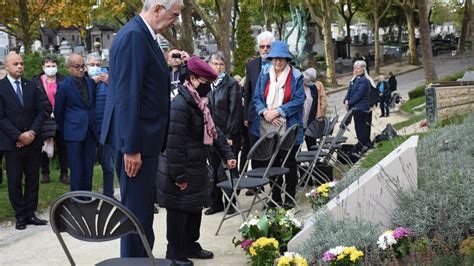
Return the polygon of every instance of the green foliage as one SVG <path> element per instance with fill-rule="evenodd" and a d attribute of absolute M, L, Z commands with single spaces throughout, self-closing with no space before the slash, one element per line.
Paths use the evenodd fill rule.
<path fill-rule="evenodd" d="M 435 248 L 435 253 L 451 253 L 458 250 L 458 245 L 469 235 L 474 217 L 474 186 L 474 170 L 473 157 L 474 145 L 466 136 L 467 132 L 472 132 L 474 128 L 474 115 L 470 114 L 461 125 L 452 125 L 435 130 L 420 141 L 417 151 L 418 163 L 418 190 L 400 193 L 396 196 L 398 208 L 394 211 L 392 219 L 394 224 L 406 227 L 412 228 L 417 236 L 425 236 L 430 239 L 435 239 L 439 243 Z"/>
<path fill-rule="evenodd" d="M 407 113 L 413 114 L 415 110 L 413 108 L 421 105 L 424 103 L 425 103 L 426 99 L 424 95 L 422 96 L 408 100 L 410 101 L 405 102 L 400 106 L 400 110 L 401 110 Z"/>
<path fill-rule="evenodd" d="M 418 98 L 425 95 L 425 91 L 426 85 L 422 85 L 418 86 L 414 89 L 410 91 L 409 91 L 408 95 L 410 100 L 417 98 Z"/>
<path fill-rule="evenodd" d="M 39 52 L 38 51 L 33 53 L 24 55 L 23 58 L 25 66 L 24 76 L 26 79 L 30 79 L 34 76 L 39 74 L 43 71 L 42 68 L 42 61 L 43 57 L 47 55 L 47 51 Z M 58 72 L 63 75 L 68 75 L 68 71 L 67 70 L 65 61 L 63 57 L 59 56 L 58 59 Z"/>
<path fill-rule="evenodd" d="M 245 67 L 247 59 L 251 57 L 255 54 L 255 40 L 252 34 L 251 26 L 250 21 L 250 12 L 246 3 L 244 2 L 241 8 L 241 10 L 237 25 L 236 39 L 237 41 L 237 47 L 234 52 L 234 68 L 233 72 L 243 77 L 245 74 Z"/>
<path fill-rule="evenodd" d="M 358 249 L 363 251 L 369 249 L 376 249 L 376 245 L 377 239 L 380 234 L 380 227 L 374 223 L 351 219 L 337 220 L 332 217 L 333 216 L 326 212 L 317 212 L 315 216 L 314 230 L 308 240 L 300 248 L 297 252 L 313 261 L 313 262 L 322 257 L 323 253 L 331 248 L 342 245 L 347 246 L 354 246 Z"/>
<path fill-rule="evenodd" d="M 391 152 L 400 145 L 407 139 L 408 139 L 408 136 L 398 136 L 393 139 L 384 141 L 377 143 L 376 148 L 374 149 L 364 157 L 362 164 L 362 167 L 366 168 L 370 168 L 378 163 L 384 158 Z"/>

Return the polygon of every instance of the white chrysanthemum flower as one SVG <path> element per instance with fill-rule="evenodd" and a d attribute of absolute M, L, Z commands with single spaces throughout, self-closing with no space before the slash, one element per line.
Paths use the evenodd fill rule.
<path fill-rule="evenodd" d="M 257 219 L 250 219 L 248 222 L 249 225 L 258 225 L 259 220 Z"/>
<path fill-rule="evenodd" d="M 293 252 L 287 252 L 289 251 L 285 252 L 284 251 L 284 256 L 292 259 L 296 256 L 297 256 L 297 254 Z"/>
<path fill-rule="evenodd" d="M 388 248 L 397 243 L 397 241 L 393 236 L 393 231 L 386 231 L 378 238 L 377 245 L 383 250 L 387 249 Z"/>
<path fill-rule="evenodd" d="M 345 246 L 337 246 L 337 247 L 330 249 L 329 252 L 337 256 L 337 255 L 341 254 L 344 250 Z"/>
<path fill-rule="evenodd" d="M 333 181 L 329 182 L 329 187 L 331 187 L 331 188 L 335 186 L 337 183 L 337 181 Z"/>

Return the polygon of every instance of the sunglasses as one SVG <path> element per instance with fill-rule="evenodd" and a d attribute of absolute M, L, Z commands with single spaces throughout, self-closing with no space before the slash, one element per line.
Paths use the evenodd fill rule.
<path fill-rule="evenodd" d="M 261 49 L 266 49 L 264 48 L 268 49 L 271 49 L 271 45 L 259 45 L 260 50 Z"/>

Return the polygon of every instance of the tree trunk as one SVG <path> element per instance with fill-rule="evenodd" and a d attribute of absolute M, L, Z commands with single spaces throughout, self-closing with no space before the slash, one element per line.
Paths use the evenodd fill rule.
<path fill-rule="evenodd" d="M 182 24 L 181 22 L 182 35 L 180 36 L 179 43 L 180 48 L 184 50 L 190 54 L 190 55 L 194 54 L 193 30 L 192 13 L 192 5 L 191 5 L 189 0 L 183 0 L 184 6 L 181 13 Z"/>
<path fill-rule="evenodd" d="M 17 3 L 19 4 L 20 14 L 19 18 L 20 22 L 21 32 L 17 34 L 22 38 L 20 39 L 23 43 L 24 48 L 24 52 L 25 54 L 29 54 L 31 53 L 31 49 L 32 43 L 33 42 L 32 37 L 29 33 L 30 29 L 30 22 L 28 12 L 27 1 L 25 0 L 21 0 Z"/>
<path fill-rule="evenodd" d="M 437 76 L 433 59 L 431 39 L 431 32 L 429 23 L 428 18 L 428 12 L 429 8 L 428 5 L 427 0 L 416 0 L 418 6 L 420 17 L 420 37 L 422 60 L 423 65 L 424 69 L 425 77 L 426 82 L 430 82 L 436 80 L 437 80 Z"/>
<path fill-rule="evenodd" d="M 408 7 L 403 7 L 407 21 L 407 28 L 409 40 L 408 41 L 409 61 L 408 59 L 409 64 L 414 65 L 420 64 L 419 63 L 416 51 L 416 46 L 415 29 L 414 14 L 413 9 L 412 9 Z"/>
<path fill-rule="evenodd" d="M 350 30 L 350 26 L 352 18 L 353 17 L 348 17 L 350 18 L 345 19 L 346 27 L 346 40 L 347 54 L 347 58 L 351 58 L 350 51 L 350 45 L 352 40 L 351 39 Z"/>
<path fill-rule="evenodd" d="M 272 21 L 271 8 L 270 2 L 269 4 L 266 0 L 261 0 L 261 4 L 263 12 L 264 18 L 264 30 L 267 31 L 272 31 L 272 27 L 271 25 Z"/>
<path fill-rule="evenodd" d="M 464 53 L 465 42 L 467 34 L 467 30 L 469 25 L 470 20 L 471 4 L 472 6 L 471 0 L 465 0 L 464 12 L 463 17 L 461 28 L 461 29 L 457 51 L 459 55 Z"/>
<path fill-rule="evenodd" d="M 334 54 L 333 45 L 330 26 L 331 21 L 330 16 L 329 0 L 321 0 L 321 7 L 323 14 L 322 24 L 324 40 L 325 57 L 326 61 L 327 69 L 326 73 L 328 81 L 334 89 L 337 87 L 337 81 L 335 77 L 335 71 Z"/>
<path fill-rule="evenodd" d="M 375 61 L 374 72 L 376 76 L 380 74 L 380 66 L 381 62 L 380 57 L 380 52 L 379 33 L 379 28 L 380 20 L 378 19 L 374 19 L 374 47 L 375 53 L 374 57 Z"/>

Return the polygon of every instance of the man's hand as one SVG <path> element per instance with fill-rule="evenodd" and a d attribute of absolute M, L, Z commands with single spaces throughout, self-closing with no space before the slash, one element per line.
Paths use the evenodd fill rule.
<path fill-rule="evenodd" d="M 179 183 L 181 184 L 175 183 L 176 187 L 177 185 L 180 189 L 181 190 L 185 190 L 187 188 L 188 184 L 188 182 L 183 182 L 185 183 Z"/>
<path fill-rule="evenodd" d="M 97 78 L 99 82 L 105 82 L 103 83 L 108 84 L 109 77 L 108 73 L 100 73 L 97 77 Z"/>
<path fill-rule="evenodd" d="M 26 131 L 21 134 L 18 139 L 17 143 L 17 147 L 21 147 L 29 145 L 33 142 L 35 138 L 35 134 L 34 132 L 30 130 L 31 131 Z M 22 146 L 18 146 L 18 142 L 19 142 L 23 145 Z"/>
<path fill-rule="evenodd" d="M 349 109 L 349 107 L 348 100 L 344 100 L 346 101 L 344 102 L 346 111 L 350 110 Z"/>
<path fill-rule="evenodd" d="M 124 165 L 127 176 L 131 177 L 135 177 L 140 169 L 142 164 L 141 155 L 140 153 L 137 153 L 133 154 L 124 154 Z"/>
<path fill-rule="evenodd" d="M 247 127 L 248 127 L 248 120 L 244 120 L 244 126 Z"/>
<path fill-rule="evenodd" d="M 229 139 L 227 139 L 228 146 L 229 145 L 233 145 L 233 141 Z"/>
<path fill-rule="evenodd" d="M 234 169 L 236 167 L 237 161 L 234 159 L 229 160 L 227 161 L 227 165 L 229 169 Z"/>
<path fill-rule="evenodd" d="M 181 59 L 185 62 L 190 58 L 189 54 L 185 51 L 181 51 L 180 53 L 181 55 Z"/>

